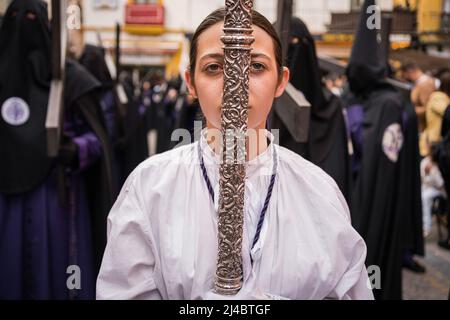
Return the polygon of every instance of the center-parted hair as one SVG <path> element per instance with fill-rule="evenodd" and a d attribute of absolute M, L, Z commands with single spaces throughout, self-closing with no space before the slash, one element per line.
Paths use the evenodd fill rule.
<path fill-rule="evenodd" d="M 194 33 L 191 41 L 190 52 L 189 59 L 190 57 L 190 62 L 189 66 L 192 77 L 194 80 L 194 75 L 197 58 L 198 39 L 201 34 L 206 30 L 212 26 L 216 24 L 224 21 L 226 10 L 225 8 L 221 8 L 214 11 L 207 16 L 199 25 Z M 257 26 L 262 29 L 272 38 L 278 73 L 281 77 L 283 64 L 282 63 L 282 49 L 281 42 L 274 28 L 270 22 L 261 14 L 253 9 L 252 14 L 252 24 Z"/>

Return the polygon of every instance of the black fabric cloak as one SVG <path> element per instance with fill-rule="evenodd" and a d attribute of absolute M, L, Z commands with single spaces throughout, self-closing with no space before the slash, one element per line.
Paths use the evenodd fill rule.
<path fill-rule="evenodd" d="M 402 223 L 404 227 L 402 238 L 404 243 L 404 249 L 410 253 L 422 256 L 425 254 L 424 245 L 422 215 L 421 184 L 420 163 L 421 159 L 419 151 L 418 130 L 418 119 L 413 105 L 405 99 L 403 100 L 404 110 L 404 141 L 399 160 L 400 172 L 398 209 L 404 217 Z"/>
<path fill-rule="evenodd" d="M 47 156 L 45 122 L 51 76 L 50 69 L 50 52 L 51 40 L 45 3 L 38 1 L 15 0 L 8 8 L 0 33 L 0 105 L 1 109 L 0 126 L 0 144 L 1 148 L 0 167 L 0 192 L 7 194 L 13 194 L 22 193 L 33 189 L 43 182 L 49 173 L 53 162 Z M 36 13 L 33 20 L 26 17 L 30 12 Z"/>
<path fill-rule="evenodd" d="M 360 123 L 362 137 L 352 133 L 352 138 L 355 150 L 360 150 L 362 156 L 359 165 L 359 170 L 354 172 L 355 177 L 350 205 L 353 226 L 365 240 L 367 247 L 366 267 L 379 266 L 381 273 L 381 289 L 374 288 L 375 299 L 401 299 L 401 273 L 403 252 L 402 235 L 404 214 L 400 209 L 401 176 L 400 165 L 403 161 L 403 154 L 400 154 L 399 145 L 402 138 L 403 125 L 402 118 L 403 110 L 402 102 L 397 92 L 388 85 L 384 86 L 379 85 L 361 104 L 363 117 Z M 383 146 L 383 142 L 390 133 L 391 130 L 393 134 L 391 143 Z M 389 157 L 384 150 L 394 147 L 394 151 Z M 348 108 L 356 108 L 358 104 L 353 104 Z"/>

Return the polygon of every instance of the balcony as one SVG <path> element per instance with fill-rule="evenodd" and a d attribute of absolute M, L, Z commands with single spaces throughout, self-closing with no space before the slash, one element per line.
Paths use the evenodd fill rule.
<path fill-rule="evenodd" d="M 148 35 L 156 35 L 160 34 L 164 32 L 164 6 L 161 4 L 127 4 L 125 8 L 125 23 L 124 30 L 130 33 Z"/>

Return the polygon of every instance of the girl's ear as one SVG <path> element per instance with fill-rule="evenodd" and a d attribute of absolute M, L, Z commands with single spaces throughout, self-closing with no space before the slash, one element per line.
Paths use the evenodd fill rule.
<path fill-rule="evenodd" d="M 191 76 L 191 72 L 188 70 L 186 70 L 185 73 L 185 78 L 188 90 L 190 95 L 194 97 L 195 98 L 197 98 L 197 96 L 193 79 Z"/>
<path fill-rule="evenodd" d="M 290 73 L 289 69 L 287 67 L 283 67 L 282 74 L 280 78 L 279 83 L 276 89 L 275 96 L 276 98 L 281 96 L 283 93 L 289 81 Z"/>

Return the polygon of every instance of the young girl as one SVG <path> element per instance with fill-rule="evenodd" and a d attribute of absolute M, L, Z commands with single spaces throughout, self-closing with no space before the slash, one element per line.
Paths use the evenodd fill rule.
<path fill-rule="evenodd" d="M 276 298 L 299 299 L 373 299 L 365 265 L 366 249 L 364 241 L 351 226 L 348 207 L 335 182 L 319 168 L 293 153 L 275 144 L 273 135 L 264 129 L 274 98 L 282 94 L 289 79 L 289 69 L 282 67 L 280 41 L 268 20 L 254 10 L 252 17 L 255 41 L 252 45 L 249 90 L 248 128 L 263 133 L 268 139 L 259 139 L 257 148 L 250 147 L 246 164 L 244 226 L 242 248 L 243 278 L 242 290 L 232 298 L 241 299 Z M 211 133 L 220 129 L 222 91 L 223 87 L 223 52 L 221 39 L 225 9 L 219 9 L 210 14 L 200 25 L 193 36 L 190 54 L 190 67 L 185 76 L 190 93 L 198 99 L 207 121 L 199 141 L 152 157 L 142 163 L 129 177 L 108 217 L 108 242 L 97 283 L 97 299 L 205 299 L 222 297 L 214 294 L 214 284 L 218 248 L 217 231 L 220 158 L 216 139 L 211 138 Z M 275 176 L 272 193 L 258 241 L 252 244 L 272 176 Z"/>

